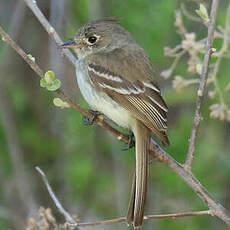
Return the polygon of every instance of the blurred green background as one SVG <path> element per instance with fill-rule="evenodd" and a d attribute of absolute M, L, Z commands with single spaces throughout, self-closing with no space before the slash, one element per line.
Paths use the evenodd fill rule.
<path fill-rule="evenodd" d="M 55 215 L 62 222 L 62 218 L 58 213 L 34 167 L 39 166 L 45 171 L 56 194 L 68 211 L 79 216 L 84 221 L 102 220 L 126 215 L 135 160 L 134 149 L 124 152 L 120 149 L 125 145 L 96 125 L 89 127 L 83 126 L 81 115 L 75 111 L 55 108 L 52 102 L 54 95 L 39 86 L 39 79 L 26 63 L 10 48 L 0 41 L 0 230 L 9 229 L 25 229 L 27 217 L 36 215 L 39 206 L 51 207 Z M 73 38 L 77 29 L 89 20 L 106 16 L 116 16 L 121 18 L 121 24 L 132 33 L 139 44 L 144 47 L 159 72 L 170 67 L 172 59 L 164 57 L 163 50 L 165 46 L 173 47 L 181 42 L 174 25 L 174 11 L 180 7 L 180 3 L 184 2 L 191 15 L 199 7 L 195 1 L 149 0 L 37 0 L 37 4 L 65 42 Z M 36 58 L 36 62 L 45 70 L 53 70 L 62 82 L 64 91 L 72 98 L 86 108 L 88 108 L 78 90 L 73 66 L 63 57 L 35 17 L 22 0 L 0 0 L 0 23 L 20 45 L 26 52 L 31 54 Z M 230 210 L 230 124 L 210 119 L 208 106 L 216 101 L 205 100 L 203 112 L 204 119 L 200 128 L 193 168 L 193 172 L 217 200 Z M 151 165 L 146 214 L 160 214 L 189 211 L 206 210 L 206 206 L 188 186 L 170 169 L 163 164 L 157 162 Z M 193 120 L 196 96 L 196 87 L 190 87 L 178 93 L 172 87 L 172 79 L 166 80 L 158 78 L 166 101 L 169 106 L 169 134 L 171 145 L 167 150 L 178 162 L 184 163 Z M 200 216 L 169 220 L 163 219 L 144 222 L 143 230 L 154 229 L 164 230 L 173 229 L 196 230 L 203 229 L 227 229 L 226 225 L 216 217 Z M 195 31 L 199 37 L 205 37 L 207 31 L 201 23 L 194 23 L 184 18 L 186 27 L 191 32 Z M 226 84 L 230 72 L 228 61 L 222 63 L 218 78 L 221 85 Z M 223 27 L 228 0 L 221 0 L 219 9 L 217 23 Z M 95 227 L 93 229 L 128 229 L 124 223 Z M 187 65 L 185 60 L 181 61 L 175 72 L 185 73 Z"/>

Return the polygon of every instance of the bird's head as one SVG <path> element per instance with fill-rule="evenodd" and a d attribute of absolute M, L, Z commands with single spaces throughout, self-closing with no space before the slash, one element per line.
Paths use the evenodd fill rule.
<path fill-rule="evenodd" d="M 73 48 L 79 58 L 83 58 L 90 54 L 94 54 L 100 52 L 108 52 L 121 47 L 133 41 L 130 34 L 122 27 L 117 23 L 117 20 L 111 19 L 103 19 L 101 20 L 97 20 L 86 24 L 78 30 L 74 39 L 65 43 L 60 46 L 61 49 L 68 48 Z"/>

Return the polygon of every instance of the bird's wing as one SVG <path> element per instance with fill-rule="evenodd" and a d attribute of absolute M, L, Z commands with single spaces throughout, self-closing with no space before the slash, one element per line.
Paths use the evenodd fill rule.
<path fill-rule="evenodd" d="M 93 55 L 88 58 L 88 71 L 91 82 L 99 90 L 104 92 L 115 101 L 130 112 L 137 119 L 141 121 L 160 138 L 163 144 L 168 145 L 169 141 L 166 134 L 167 128 L 167 113 L 168 109 L 161 95 L 160 89 L 152 80 L 154 73 L 150 60 L 143 50 L 138 45 L 135 49 L 130 50 L 126 49 L 118 49 L 112 52 L 105 54 L 99 54 Z M 139 59 L 143 60 L 140 63 Z"/>

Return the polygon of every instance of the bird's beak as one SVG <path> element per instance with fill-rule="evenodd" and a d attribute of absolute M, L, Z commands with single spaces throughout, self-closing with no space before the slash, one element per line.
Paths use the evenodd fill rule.
<path fill-rule="evenodd" d="M 59 44 L 59 49 L 74 48 L 75 48 L 75 49 L 84 47 L 85 45 L 81 43 L 79 44 L 78 44 L 73 40 L 71 41 L 69 41 L 64 43 L 60 45 Z"/>

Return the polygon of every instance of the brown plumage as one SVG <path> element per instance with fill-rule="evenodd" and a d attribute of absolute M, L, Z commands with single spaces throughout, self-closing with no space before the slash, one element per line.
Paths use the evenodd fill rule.
<path fill-rule="evenodd" d="M 114 53 L 99 54 L 91 55 L 88 59 L 88 66 L 96 71 L 89 70 L 90 79 L 99 90 L 104 92 L 114 100 L 133 114 L 136 118 L 144 123 L 162 142 L 166 146 L 170 144 L 166 133 L 167 129 L 167 113 L 168 109 L 161 95 L 160 89 L 154 81 L 155 72 L 154 71 L 149 57 L 145 54 L 144 50 L 135 44 L 129 49 L 116 49 L 117 57 L 115 62 L 114 57 Z M 120 82 L 100 77 L 100 73 L 108 74 L 119 77 L 121 80 Z M 122 68 L 116 68 L 117 64 L 116 61 L 122 64 Z M 123 89 L 125 93 L 118 92 L 120 88 Z M 140 93 L 132 93 L 132 89 L 138 92 L 138 88 Z M 143 83 L 148 83 L 150 87 L 148 87 Z M 142 62 L 137 62 L 140 58 Z"/>
<path fill-rule="evenodd" d="M 161 95 L 160 90 L 155 81 L 156 74 L 148 56 L 142 48 L 136 44 L 129 32 L 119 25 L 112 19 L 99 20 L 88 23 L 78 30 L 77 34 L 74 40 L 66 43 L 61 46 L 63 48 L 74 48 L 77 54 L 79 59 L 76 65 L 77 78 L 79 87 L 85 99 L 92 109 L 96 110 L 104 114 L 120 126 L 132 130 L 135 136 L 136 142 L 136 169 L 130 205 L 128 210 L 127 221 L 137 227 L 142 226 L 147 190 L 148 166 L 148 152 L 151 135 L 153 134 L 162 141 L 163 145 L 168 145 L 169 141 L 167 135 L 167 113 L 168 109 Z"/>

